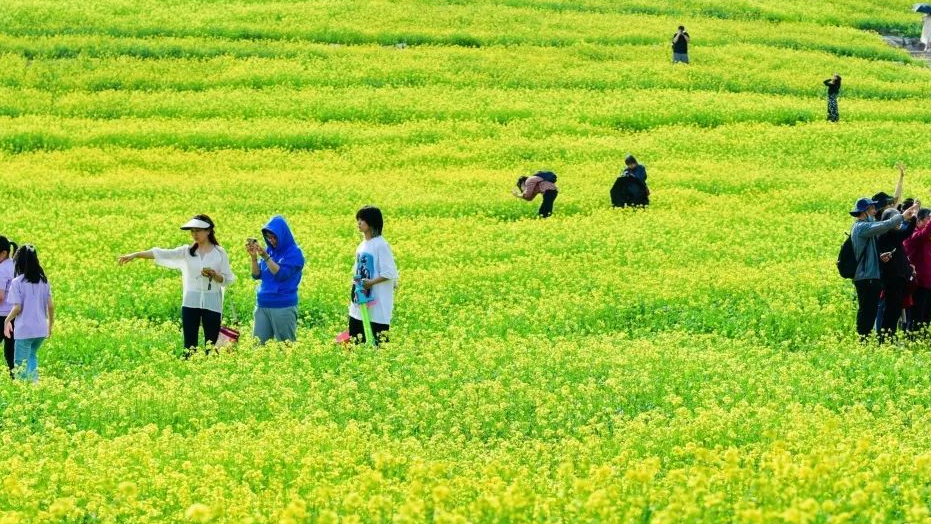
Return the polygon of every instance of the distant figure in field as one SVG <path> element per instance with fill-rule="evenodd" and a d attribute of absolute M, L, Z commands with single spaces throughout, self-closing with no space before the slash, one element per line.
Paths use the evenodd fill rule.
<path fill-rule="evenodd" d="M 225 288 L 237 279 L 231 270 L 228 255 L 215 238 L 215 224 L 209 216 L 201 214 L 195 216 L 180 228 L 190 232 L 193 243 L 172 249 L 153 248 L 149 250 L 121 256 L 118 261 L 121 266 L 136 259 L 151 259 L 159 266 L 182 271 L 183 294 L 181 314 L 184 345 L 187 357 L 197 348 L 200 329 L 202 324 L 205 341 L 216 345 L 220 332 Z"/>
<path fill-rule="evenodd" d="M 611 190 L 611 194 L 612 204 L 616 207 L 641 206 L 647 206 L 649 203 L 649 190 L 646 184 L 647 174 L 645 166 L 639 164 L 635 157 L 628 155 L 625 160 L 626 168 L 617 179 Z"/>
<path fill-rule="evenodd" d="M 839 118 L 838 103 L 837 98 L 841 88 L 841 78 L 836 72 L 831 78 L 826 80 L 822 83 L 828 88 L 827 93 L 827 110 L 828 114 L 827 119 L 832 122 L 838 122 Z"/>
<path fill-rule="evenodd" d="M 0 236 L 0 327 L 4 324 L 13 307 L 9 300 L 9 295 L 11 284 L 15 276 L 13 257 L 17 249 L 17 244 L 11 241 L 6 236 Z M 13 336 L 7 336 L 3 336 L 4 355 L 11 378 L 13 378 L 14 358 L 14 340 Z"/>
<path fill-rule="evenodd" d="M 10 286 L 9 302 L 14 306 L 4 322 L 4 336 L 11 336 L 15 339 L 14 356 L 14 365 L 19 379 L 38 381 L 38 351 L 46 339 L 51 336 L 54 322 L 54 308 L 51 289 L 34 247 L 30 245 L 24 245 L 14 256 L 15 277 Z M 16 326 L 14 334 L 13 327 L 14 321 Z"/>
<path fill-rule="evenodd" d="M 673 63 L 679 63 L 679 62 L 687 64 L 689 63 L 688 50 L 688 45 L 690 41 L 690 35 L 685 29 L 685 27 L 680 25 L 677 30 L 672 39 L 672 43 Z"/>
<path fill-rule="evenodd" d="M 532 201 L 538 194 L 542 194 L 542 202 L 537 214 L 542 218 L 546 218 L 552 215 L 554 203 L 558 195 L 558 188 L 555 184 L 557 177 L 555 173 L 547 171 L 540 171 L 530 177 L 522 176 L 517 179 L 516 189 L 512 190 L 512 194 L 516 197 L 528 201 Z"/>

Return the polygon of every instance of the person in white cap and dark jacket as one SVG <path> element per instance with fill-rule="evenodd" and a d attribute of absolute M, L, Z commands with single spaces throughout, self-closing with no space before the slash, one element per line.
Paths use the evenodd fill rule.
<path fill-rule="evenodd" d="M 876 239 L 881 235 L 897 228 L 905 221 L 911 220 L 921 207 L 917 203 L 901 214 L 897 214 L 886 221 L 874 221 L 877 202 L 865 197 L 857 200 L 850 213 L 856 220 L 851 229 L 850 236 L 857 262 L 856 272 L 853 279 L 858 298 L 857 331 L 862 340 L 867 340 L 874 326 L 879 302 L 883 288 L 880 271 L 880 259 Z"/>
<path fill-rule="evenodd" d="M 231 270 L 228 255 L 216 240 L 214 223 L 209 216 L 201 214 L 195 216 L 180 228 L 190 231 L 193 242 L 189 245 L 183 245 L 173 249 L 152 248 L 151 250 L 124 255 L 119 258 L 120 266 L 136 259 L 153 259 L 157 265 L 182 271 L 183 293 L 181 313 L 184 343 L 185 349 L 189 352 L 198 346 L 199 331 L 202 325 L 205 341 L 216 345 L 221 325 L 223 308 L 223 294 L 226 287 L 235 282 L 236 278 Z"/>

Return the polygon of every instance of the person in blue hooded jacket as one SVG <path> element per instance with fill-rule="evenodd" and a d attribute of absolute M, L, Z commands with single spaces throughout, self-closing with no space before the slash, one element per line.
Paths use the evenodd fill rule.
<path fill-rule="evenodd" d="M 283 216 L 275 215 L 261 231 L 267 248 L 263 249 L 256 239 L 248 239 L 246 247 L 251 259 L 251 272 L 253 279 L 261 281 L 257 291 L 257 303 L 254 315 L 253 335 L 262 344 L 273 338 L 278 341 L 296 341 L 298 309 L 298 289 L 305 260 L 302 251 L 295 241 L 292 232 Z"/>

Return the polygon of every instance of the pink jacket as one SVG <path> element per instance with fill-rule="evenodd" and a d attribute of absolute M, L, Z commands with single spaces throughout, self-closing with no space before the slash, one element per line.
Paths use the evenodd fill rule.
<path fill-rule="evenodd" d="M 909 261 L 916 269 L 916 284 L 921 287 L 931 289 L 931 221 L 924 226 L 915 230 L 909 238 L 904 241 L 903 245 Z"/>

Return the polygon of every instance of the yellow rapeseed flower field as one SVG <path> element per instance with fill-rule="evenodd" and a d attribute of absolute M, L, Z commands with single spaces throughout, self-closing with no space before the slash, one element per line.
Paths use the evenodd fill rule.
<path fill-rule="evenodd" d="M 907 165 L 906 196 L 931 197 L 929 68 L 881 41 L 877 29 L 917 37 L 920 21 L 909 1 L 591 0 L 326 0 L 302 1 L 4 0 L 0 13 L 0 235 L 36 245 L 54 290 L 58 317 L 55 334 L 41 349 L 39 383 L 0 382 L 0 522 L 145 523 L 749 523 L 931 522 L 931 354 L 926 340 L 893 346 L 860 345 L 854 334 L 854 288 L 833 267 L 855 197 L 894 189 L 896 161 Z M 118 255 L 153 246 L 174 247 L 190 241 L 177 227 L 198 212 L 212 216 L 239 278 L 227 295 L 249 332 L 255 297 L 244 244 L 275 213 L 286 215 L 307 258 L 300 295 L 298 344 L 259 347 L 245 337 L 232 351 L 181 360 L 179 276 L 149 264 L 117 267 Z M 353 215 L 365 203 L 380 206 L 401 274 L 390 343 L 378 349 L 336 347 L 332 337 L 344 328 L 351 266 L 359 236 Z M 647 165 L 652 196 L 648 210 L 612 209 L 608 192 L 629 153 Z M 558 172 L 560 193 L 551 219 L 535 219 L 536 206 L 510 197 L 516 177 L 541 169 Z M 844 77 L 839 124 L 827 123 L 823 79 L 836 71 Z M 692 34 L 691 65 L 671 65 L 669 40 L 680 23 Z"/>

